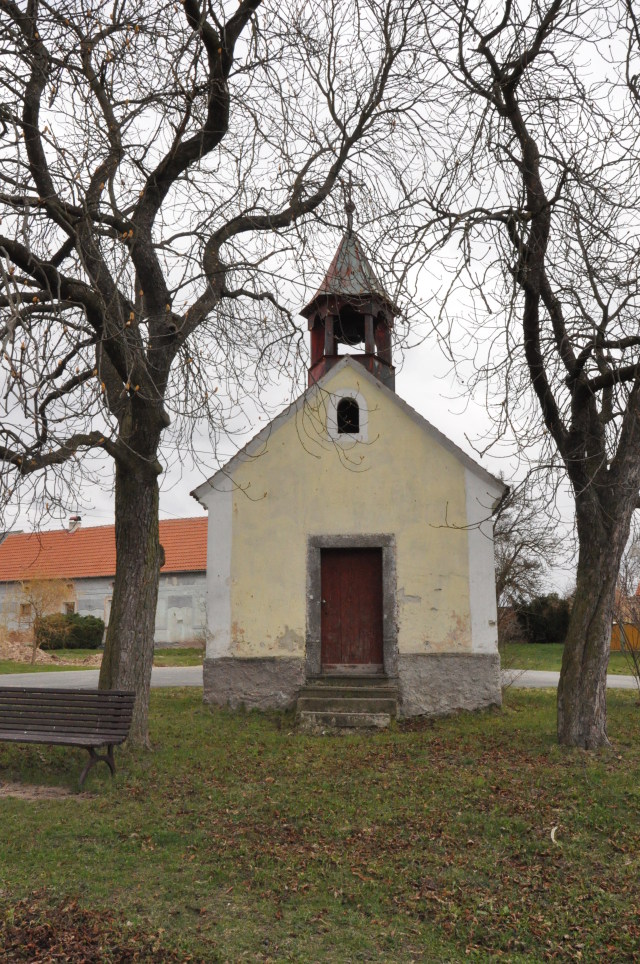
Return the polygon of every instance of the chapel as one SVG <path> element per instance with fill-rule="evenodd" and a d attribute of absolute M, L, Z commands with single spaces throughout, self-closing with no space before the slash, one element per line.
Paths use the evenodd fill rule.
<path fill-rule="evenodd" d="M 310 726 L 385 726 L 393 716 L 438 715 L 461 709 L 473 709 L 501 703 L 493 548 L 492 513 L 506 488 L 404 401 L 397 391 L 392 351 L 397 309 L 375 274 L 349 218 L 348 226 L 320 287 L 302 310 L 311 335 L 307 389 L 214 475 L 191 493 L 208 512 L 206 657 L 204 663 L 204 701 L 263 709 L 297 706 L 299 719 Z"/>

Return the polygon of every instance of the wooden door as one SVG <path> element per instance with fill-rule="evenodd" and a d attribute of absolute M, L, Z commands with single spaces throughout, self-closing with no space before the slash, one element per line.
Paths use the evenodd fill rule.
<path fill-rule="evenodd" d="M 383 664 L 382 559 L 382 549 L 329 549 L 321 551 L 321 659 L 323 667 L 352 665 L 381 668 Z"/>

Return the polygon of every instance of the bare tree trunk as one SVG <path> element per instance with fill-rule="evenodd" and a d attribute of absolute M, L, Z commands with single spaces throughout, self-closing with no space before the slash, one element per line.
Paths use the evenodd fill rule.
<path fill-rule="evenodd" d="M 609 528 L 603 525 L 601 519 L 595 519 L 593 513 L 582 512 L 578 509 L 579 556 L 575 597 L 565 645 L 557 697 L 558 720 L 557 725 L 558 739 L 561 744 L 591 749 L 609 745 L 607 734 L 606 695 L 606 676 L 610 650 L 610 642 L 615 600 L 616 584 L 621 556 L 628 537 L 631 513 L 624 513 L 624 520 Z"/>
<path fill-rule="evenodd" d="M 160 569 L 164 561 L 164 553 L 159 541 L 159 525 L 158 520 L 159 494 L 158 475 L 152 470 L 132 471 L 130 464 L 122 467 L 117 463 L 115 495 L 115 531 L 117 558 L 113 600 L 99 682 L 99 688 L 135 690 L 136 698 L 130 740 L 139 745 L 148 746 L 148 706 L 153 654 L 155 623 Z"/>

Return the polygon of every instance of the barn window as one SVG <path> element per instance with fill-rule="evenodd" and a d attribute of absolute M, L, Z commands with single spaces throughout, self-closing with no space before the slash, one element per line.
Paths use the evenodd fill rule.
<path fill-rule="evenodd" d="M 20 617 L 29 617 L 31 614 L 31 603 L 20 603 Z"/>
<path fill-rule="evenodd" d="M 360 431 L 360 413 L 358 403 L 352 398 L 346 397 L 341 399 L 337 407 L 337 428 L 339 434 L 358 434 Z"/>

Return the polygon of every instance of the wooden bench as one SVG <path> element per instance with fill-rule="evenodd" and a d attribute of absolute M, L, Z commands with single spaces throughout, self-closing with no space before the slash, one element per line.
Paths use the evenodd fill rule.
<path fill-rule="evenodd" d="M 85 690 L 9 687 L 0 687 L 0 741 L 76 746 L 86 749 L 91 757 L 81 773 L 79 784 L 81 789 L 91 768 L 101 760 L 108 764 L 113 777 L 115 773 L 113 747 L 125 741 L 130 728 L 135 698 L 134 692 L 89 689 Z M 106 754 L 96 752 L 101 747 L 106 747 Z"/>

